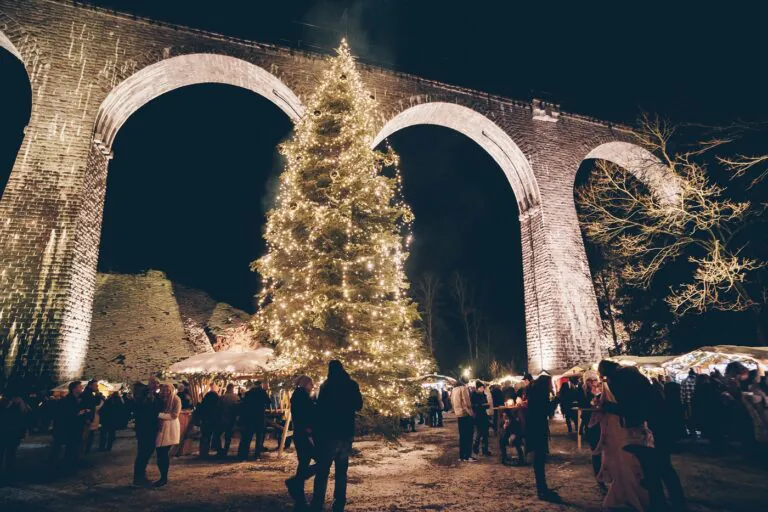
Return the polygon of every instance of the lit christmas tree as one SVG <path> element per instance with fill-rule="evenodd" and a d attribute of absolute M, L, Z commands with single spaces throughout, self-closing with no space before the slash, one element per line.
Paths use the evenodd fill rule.
<path fill-rule="evenodd" d="M 293 374 L 305 373 L 319 381 L 326 375 L 328 361 L 337 358 L 360 385 L 369 412 L 390 416 L 411 415 L 421 388 L 408 380 L 433 370 L 433 362 L 426 354 L 419 333 L 412 327 L 419 313 L 407 294 L 409 285 L 403 269 L 413 216 L 408 206 L 402 202 L 399 172 L 392 179 L 381 173 L 385 166 L 397 166 L 397 157 L 390 149 L 383 153 L 370 148 L 376 131 L 376 102 L 363 85 L 348 47 L 343 40 L 336 57 L 330 59 L 317 89 L 308 102 L 307 113 L 297 125 L 293 137 L 279 148 L 286 160 L 275 207 L 269 212 L 266 229 L 267 254 L 252 264 L 264 281 L 255 325 L 276 344 L 278 355 L 287 360 Z"/>

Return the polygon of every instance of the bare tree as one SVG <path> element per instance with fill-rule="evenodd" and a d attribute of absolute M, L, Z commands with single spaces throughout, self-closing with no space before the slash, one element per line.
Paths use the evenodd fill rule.
<path fill-rule="evenodd" d="M 435 341 L 436 320 L 438 313 L 438 302 L 440 291 L 442 287 L 442 282 L 438 276 L 431 272 L 426 272 L 419 278 L 415 284 L 415 291 L 421 311 L 424 329 L 425 342 L 431 354 L 434 355 Z"/>
<path fill-rule="evenodd" d="M 464 325 L 466 340 L 468 344 L 470 359 L 475 360 L 475 353 L 471 327 L 471 319 L 473 311 L 472 304 L 472 297 L 471 286 L 465 277 L 458 272 L 455 272 L 452 280 L 452 295 L 456 302 L 458 309 L 459 315 Z"/>
<path fill-rule="evenodd" d="M 669 142 L 675 130 L 661 123 L 645 120 L 642 130 L 637 133 L 638 142 L 659 159 L 668 171 L 668 179 L 675 184 L 676 193 L 672 196 L 661 194 L 640 183 L 629 171 L 601 160 L 585 185 L 577 189 L 577 199 L 586 219 L 585 230 L 588 237 L 625 263 L 622 274 L 628 283 L 647 288 L 659 270 L 679 256 L 686 256 L 693 269 L 688 281 L 672 287 L 666 300 L 675 315 L 712 310 L 740 311 L 752 308 L 761 309 L 764 302 L 761 294 L 750 293 L 747 285 L 755 272 L 766 266 L 759 258 L 744 256 L 744 246 L 736 236 L 747 220 L 759 213 L 746 201 L 736 201 L 726 197 L 724 187 L 710 181 L 705 165 L 697 158 L 721 143 L 717 141 L 703 141 L 697 150 L 684 153 L 672 153 Z M 741 160 L 718 159 L 723 165 L 731 166 L 734 172 L 747 172 L 749 164 L 737 165 Z M 648 163 L 658 166 L 658 161 Z"/>

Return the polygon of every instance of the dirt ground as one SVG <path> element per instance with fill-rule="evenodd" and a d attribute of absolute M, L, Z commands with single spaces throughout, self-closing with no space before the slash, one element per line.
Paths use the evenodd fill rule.
<path fill-rule="evenodd" d="M 535 496 L 532 468 L 501 467 L 496 456 L 484 458 L 478 463 L 458 463 L 456 421 L 449 415 L 444 429 L 419 426 L 420 431 L 406 435 L 397 445 L 372 438 L 357 441 L 350 469 L 347 511 L 421 511 L 428 510 L 473 512 L 509 510 L 524 511 L 597 511 L 601 509 L 601 493 L 592 476 L 587 447 L 577 454 L 575 438 L 568 438 L 562 422 L 553 421 L 552 453 L 547 468 L 549 482 L 560 494 L 565 503 L 557 505 L 540 502 Z M 84 458 L 81 469 L 75 474 L 66 474 L 44 463 L 48 438 L 28 438 L 20 451 L 20 468 L 14 481 L 0 486 L 0 511 L 126 511 L 133 510 L 166 511 L 242 510 L 275 512 L 293 510 L 283 482 L 295 470 L 295 454 L 291 449 L 281 460 L 273 450 L 259 462 L 201 461 L 191 455 L 172 460 L 169 485 L 161 489 L 135 489 L 130 487 L 135 444 L 130 431 L 122 431 L 112 453 L 93 453 Z M 713 455 L 706 444 L 685 443 L 674 459 L 693 511 L 764 511 L 768 500 L 768 471 L 747 463 L 739 453 Z M 155 465 L 150 467 L 150 478 L 157 476 Z"/>

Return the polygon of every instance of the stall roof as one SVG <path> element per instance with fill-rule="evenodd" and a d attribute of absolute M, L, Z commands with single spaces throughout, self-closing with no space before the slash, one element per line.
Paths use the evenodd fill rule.
<path fill-rule="evenodd" d="M 237 375 L 256 375 L 261 374 L 279 369 L 281 365 L 276 360 L 273 349 L 263 347 L 254 350 L 244 351 L 227 351 L 198 354 L 172 365 L 169 369 L 169 373 L 182 374 L 210 374 L 225 373 Z"/>

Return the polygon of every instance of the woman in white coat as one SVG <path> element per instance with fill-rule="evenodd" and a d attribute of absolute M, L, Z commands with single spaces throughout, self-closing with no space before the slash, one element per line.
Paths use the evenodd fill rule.
<path fill-rule="evenodd" d="M 167 484 L 170 461 L 169 453 L 171 448 L 180 443 L 180 427 L 179 416 L 181 409 L 181 401 L 177 395 L 174 387 L 169 384 L 162 384 L 160 387 L 160 401 L 162 408 L 158 415 L 159 421 L 159 427 L 156 442 L 156 455 L 158 468 L 160 472 L 160 479 L 154 483 L 154 487 L 161 487 Z"/>

